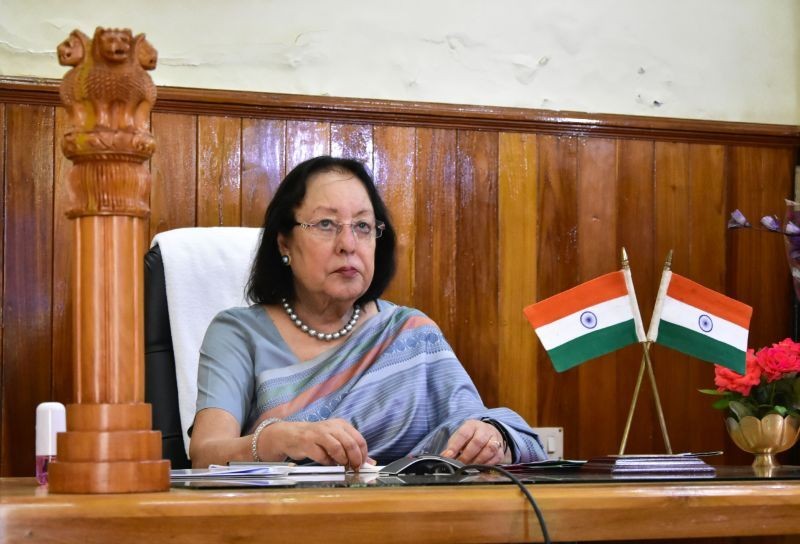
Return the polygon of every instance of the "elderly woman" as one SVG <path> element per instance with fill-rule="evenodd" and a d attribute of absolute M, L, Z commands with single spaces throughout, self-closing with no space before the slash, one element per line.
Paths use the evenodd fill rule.
<path fill-rule="evenodd" d="M 386 209 L 366 168 L 358 161 L 328 157 L 313 158 L 295 167 L 280 184 L 266 212 L 263 231 L 247 289 L 254 306 L 221 311 L 210 325 L 201 348 L 197 408 L 189 453 L 196 468 L 232 460 L 277 461 L 289 459 L 358 467 L 367 462 L 384 464 L 411 453 L 436 453 L 468 463 L 506 463 L 546 459 L 536 435 L 520 416 L 506 408 L 487 409 L 470 379 L 434 322 L 418 310 L 398 306 L 379 298 L 394 274 L 396 238 Z"/>

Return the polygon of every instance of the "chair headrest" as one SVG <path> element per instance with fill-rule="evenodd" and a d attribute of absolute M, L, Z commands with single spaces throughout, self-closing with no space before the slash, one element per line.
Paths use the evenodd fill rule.
<path fill-rule="evenodd" d="M 193 422 L 197 395 L 197 374 L 199 351 L 208 325 L 218 312 L 231 307 L 249 305 L 244 291 L 248 280 L 253 257 L 260 241 L 262 229 L 241 227 L 197 227 L 177 229 L 160 233 L 154 237 L 150 247 L 158 245 L 162 255 L 169 315 L 176 369 L 176 375 L 181 422 L 187 454 L 189 441 L 187 431 Z"/>

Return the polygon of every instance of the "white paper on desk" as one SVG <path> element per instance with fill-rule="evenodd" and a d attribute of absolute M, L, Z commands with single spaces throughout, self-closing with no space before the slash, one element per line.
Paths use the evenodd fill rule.
<path fill-rule="evenodd" d="M 292 467 L 288 465 L 252 465 L 231 467 L 222 465 L 212 465 L 207 469 L 176 469 L 170 471 L 170 480 L 191 479 L 214 479 L 237 478 L 254 478 L 280 476 L 285 476 Z"/>
<path fill-rule="evenodd" d="M 291 467 L 288 474 L 292 475 L 313 474 L 343 474 L 346 472 L 355 472 L 351 470 L 346 470 L 344 466 L 338 465 L 329 466 L 323 465 L 300 465 Z M 359 470 L 360 473 L 371 473 L 378 472 L 384 467 L 373 465 L 363 465 Z"/>
<path fill-rule="evenodd" d="M 281 478 L 298 483 L 317 482 L 327 482 L 346 483 L 351 486 L 355 484 L 368 484 L 376 480 L 382 476 L 379 472 L 362 472 L 357 473 L 353 472 L 340 473 L 336 474 L 330 473 L 313 473 L 291 474 Z"/>

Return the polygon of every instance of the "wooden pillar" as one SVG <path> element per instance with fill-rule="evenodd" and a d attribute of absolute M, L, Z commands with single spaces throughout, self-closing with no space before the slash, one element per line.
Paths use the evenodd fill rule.
<path fill-rule="evenodd" d="M 144 400 L 143 258 L 147 247 L 149 200 L 151 177 L 145 164 L 155 150 L 155 141 L 149 130 L 149 115 L 156 98 L 156 88 L 146 71 L 155 68 L 157 53 L 141 34 L 134 37 L 130 30 L 97 28 L 92 39 L 76 29 L 58 49 L 60 64 L 74 66 L 64 77 L 59 92 L 71 124 L 62 141 L 62 151 L 73 164 L 68 174 L 70 205 L 67 215 L 73 221 L 75 242 L 72 282 L 74 337 L 73 355 L 75 403 L 67 406 L 67 432 L 58 434 L 58 458 L 49 467 L 49 491 L 55 493 L 123 493 L 167 490 L 169 486 L 169 461 L 161 459 L 161 432 L 151 430 L 151 407 Z"/>

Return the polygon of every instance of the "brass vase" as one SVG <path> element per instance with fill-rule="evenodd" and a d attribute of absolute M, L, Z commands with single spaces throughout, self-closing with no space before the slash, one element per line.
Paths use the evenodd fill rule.
<path fill-rule="evenodd" d="M 752 465 L 757 472 L 770 471 L 780 465 L 774 456 L 792 447 L 797 440 L 800 433 L 800 420 L 794 416 L 783 416 L 774 413 L 767 415 L 760 419 L 752 416 L 745 416 L 739 421 L 732 417 L 726 418 L 726 426 L 730 436 L 736 445 L 743 450 L 755 454 L 755 459 Z"/>

